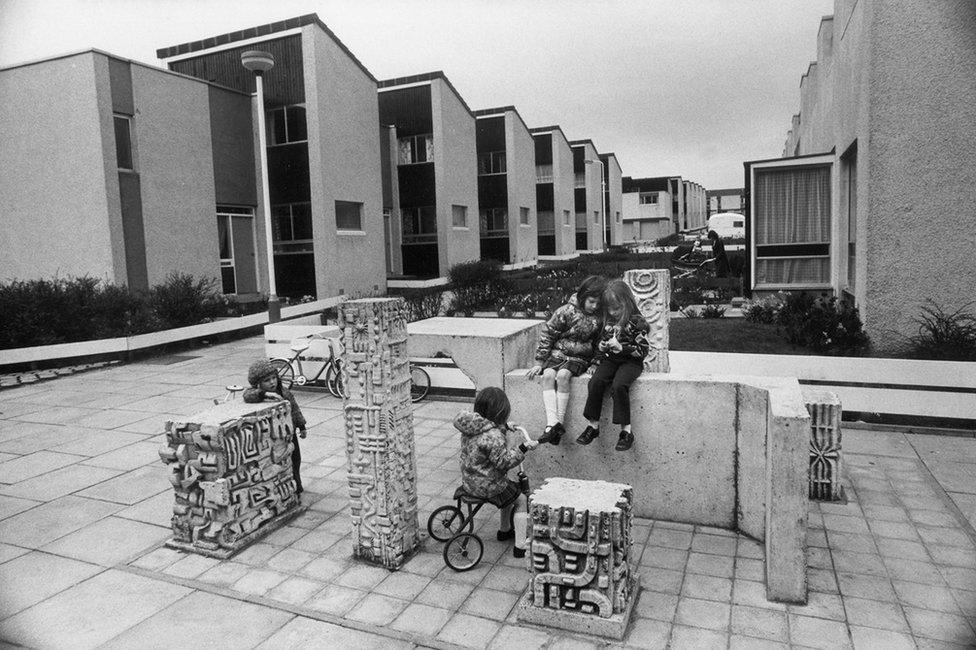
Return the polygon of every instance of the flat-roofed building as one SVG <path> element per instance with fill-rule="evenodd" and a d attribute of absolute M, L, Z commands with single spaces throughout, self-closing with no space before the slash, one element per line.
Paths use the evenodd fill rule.
<path fill-rule="evenodd" d="M 535 143 L 531 134 L 514 106 L 475 110 L 478 171 L 478 197 L 480 232 L 480 259 L 495 259 L 511 269 L 533 265 L 537 262 L 538 248 L 538 219 L 536 207 L 536 176 Z"/>
<path fill-rule="evenodd" d="M 442 71 L 380 81 L 378 85 L 379 120 L 382 124 L 395 126 L 397 139 L 396 165 L 400 215 L 399 241 L 391 240 L 391 247 L 401 249 L 402 275 L 417 278 L 444 278 L 453 264 L 479 259 L 480 253 L 476 126 L 473 113 Z"/>
<path fill-rule="evenodd" d="M 622 171 L 614 152 L 599 155 L 600 160 L 603 164 L 603 203 L 605 214 L 605 240 L 608 245 L 620 246 L 623 242 L 622 197 Z"/>
<path fill-rule="evenodd" d="M 675 224 L 672 213 L 671 186 L 669 177 L 640 178 L 622 177 L 622 204 L 623 238 L 625 242 L 642 243 L 652 242 L 675 233 Z"/>
<path fill-rule="evenodd" d="M 605 209 L 602 190 L 602 166 L 596 147 L 590 139 L 569 141 L 573 152 L 574 170 L 574 196 L 576 227 L 576 250 L 580 252 L 596 252 L 604 250 L 607 244 L 605 234 Z"/>
<path fill-rule="evenodd" d="M 706 190 L 707 213 L 709 217 L 714 214 L 735 212 L 740 214 L 744 213 L 744 192 L 743 188 L 725 188 L 727 189 Z"/>
<path fill-rule="evenodd" d="M 538 214 L 538 254 L 540 259 L 566 259 L 579 255 L 576 249 L 575 182 L 573 151 L 565 135 L 558 125 L 531 128 L 535 146 L 536 178 L 536 199 Z"/>
<path fill-rule="evenodd" d="M 268 170 L 275 271 L 278 291 L 281 295 L 326 297 L 386 291 L 386 270 L 383 256 L 376 254 L 384 242 L 383 203 L 375 78 L 315 14 L 311 14 L 157 50 L 157 56 L 174 71 L 227 86 L 251 94 L 255 92 L 255 76 L 241 65 L 241 54 L 248 50 L 268 51 L 274 56 L 275 66 L 264 74 Z M 263 211 L 260 193 L 256 204 L 257 241 L 265 242 Z M 263 274 L 263 260 L 258 255 Z"/>

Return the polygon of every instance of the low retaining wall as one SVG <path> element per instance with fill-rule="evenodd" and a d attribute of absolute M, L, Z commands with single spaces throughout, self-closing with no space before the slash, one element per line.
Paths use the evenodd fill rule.
<path fill-rule="evenodd" d="M 789 378 L 646 374 L 637 379 L 631 390 L 634 447 L 625 453 L 614 450 L 619 428 L 611 423 L 611 399 L 605 401 L 600 437 L 589 446 L 575 444 L 575 437 L 587 425 L 581 414 L 588 384 L 583 377 L 572 381 L 569 414 L 565 423 L 569 434 L 558 447 L 544 446 L 526 456 L 526 468 L 534 483 L 553 476 L 627 483 L 634 487 L 633 509 L 636 516 L 734 529 L 766 543 L 767 598 L 780 601 L 803 602 L 806 598 L 805 549 L 810 421 L 797 381 Z M 526 378 L 524 369 L 506 375 L 506 391 L 513 405 L 512 420 L 527 428 L 535 438 L 542 433 L 545 423 L 540 382 Z"/>

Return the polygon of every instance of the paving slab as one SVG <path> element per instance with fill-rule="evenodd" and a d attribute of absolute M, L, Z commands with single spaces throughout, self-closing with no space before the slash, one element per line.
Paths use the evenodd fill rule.
<path fill-rule="evenodd" d="M 0 619 L 7 618 L 102 571 L 99 566 L 33 550 L 0 564 L 0 583 L 3 587 L 3 594 L 0 598 Z"/>
<path fill-rule="evenodd" d="M 78 495 L 126 505 L 132 505 L 158 494 L 172 490 L 172 487 L 168 480 L 166 468 L 160 464 L 159 466 L 153 465 L 144 467 L 130 471 L 79 492 Z"/>
<path fill-rule="evenodd" d="M 13 497 L 0 494 L 0 520 L 2 520 L 24 511 L 28 510 L 40 504 L 42 502 L 26 499 Z"/>
<path fill-rule="evenodd" d="M 74 433 L 79 435 L 79 439 L 50 448 L 51 451 L 92 457 L 107 453 L 145 439 L 144 435 L 124 431 L 95 429 L 81 430 L 73 428 Z"/>
<path fill-rule="evenodd" d="M 118 447 L 111 451 L 89 458 L 84 459 L 83 464 L 122 470 L 130 470 L 152 464 L 161 463 L 158 453 L 160 445 L 156 443 L 148 442 L 144 436 L 142 440 L 128 445 Z M 160 423 L 160 431 L 163 425 Z"/>
<path fill-rule="evenodd" d="M 413 643 L 344 627 L 305 617 L 297 616 L 288 622 L 257 647 L 261 650 L 279 650 L 285 648 L 303 649 L 312 647 L 335 648 L 355 648 L 359 650 L 408 650 L 414 647 Z"/>
<path fill-rule="evenodd" d="M 55 424 L 31 423 L 14 420 L 0 421 L 4 428 L 0 432 L 0 452 L 17 454 L 21 456 L 38 451 L 45 450 L 76 440 L 84 436 L 86 432 L 77 430 L 67 426 Z"/>
<path fill-rule="evenodd" d="M 68 495 L 0 521 L 0 541 L 28 548 L 39 548 L 61 537 L 112 514 L 120 509 L 119 505 L 97 500 Z"/>
<path fill-rule="evenodd" d="M 44 451 L 37 451 L 0 464 L 0 483 L 7 484 L 14 484 L 39 475 L 44 474 L 58 468 L 73 464 L 86 459 L 82 456 Z"/>
<path fill-rule="evenodd" d="M 172 535 L 169 529 L 113 516 L 109 516 L 44 546 L 42 550 L 53 554 L 77 559 L 107 567 L 111 567 L 160 543 Z"/>
<path fill-rule="evenodd" d="M 3 621 L 3 637 L 8 641 L 29 647 L 92 648 L 99 646 L 121 633 L 191 593 L 188 588 L 116 570 L 107 570 Z M 204 633 L 204 628 L 197 628 L 196 633 Z"/>
<path fill-rule="evenodd" d="M 0 486 L 0 493 L 11 496 L 42 501 L 50 501 L 92 486 L 122 474 L 121 470 L 87 466 L 76 464 L 65 467 L 9 485 Z"/>

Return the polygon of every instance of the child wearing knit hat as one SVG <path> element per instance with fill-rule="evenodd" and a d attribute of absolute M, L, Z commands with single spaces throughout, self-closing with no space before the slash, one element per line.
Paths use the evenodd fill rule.
<path fill-rule="evenodd" d="M 248 381 L 251 387 L 243 392 L 243 401 L 249 403 L 256 403 L 268 400 L 278 401 L 286 400 L 290 403 L 293 427 L 294 431 L 292 459 L 293 475 L 296 485 L 296 493 L 301 494 L 303 490 L 300 474 L 301 455 L 298 439 L 307 437 L 306 421 L 292 392 L 283 386 L 273 365 L 265 359 L 260 359 L 251 364 L 248 370 Z"/>

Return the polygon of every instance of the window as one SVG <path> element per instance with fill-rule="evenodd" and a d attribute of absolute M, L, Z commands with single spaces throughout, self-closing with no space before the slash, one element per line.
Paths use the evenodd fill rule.
<path fill-rule="evenodd" d="M 530 225 L 529 218 L 529 209 L 525 207 L 520 207 L 520 212 L 519 221 L 520 225 L 526 226 Z"/>
<path fill-rule="evenodd" d="M 744 228 L 744 220 L 735 220 L 732 224 L 734 228 Z"/>
<path fill-rule="evenodd" d="M 571 224 L 570 210 L 563 210 L 563 225 L 566 226 L 570 226 Z"/>
<path fill-rule="evenodd" d="M 552 235 L 554 232 L 554 213 L 547 211 L 537 211 L 538 229 L 538 233 L 541 235 L 545 234 Z"/>
<path fill-rule="evenodd" d="M 452 226 L 459 228 L 467 228 L 467 207 L 459 205 L 452 205 Z"/>
<path fill-rule="evenodd" d="M 593 212 L 594 218 L 594 223 L 595 223 L 599 224 L 600 220 L 600 213 L 599 211 L 595 211 Z"/>
<path fill-rule="evenodd" d="M 402 244 L 415 244 L 436 243 L 437 235 L 436 212 L 434 206 L 422 206 L 420 207 L 402 208 L 401 212 L 402 230 Z"/>
<path fill-rule="evenodd" d="M 478 156 L 478 175 L 501 174 L 506 173 L 506 151 L 499 151 L 483 153 Z"/>
<path fill-rule="evenodd" d="M 431 134 L 422 134 L 398 139 L 398 164 L 416 164 L 434 161 L 434 152 L 433 139 Z"/>
<path fill-rule="evenodd" d="M 362 231 L 362 203 L 335 200 L 336 226 L 338 230 L 345 230 Z"/>
<path fill-rule="evenodd" d="M 577 189 L 586 187 L 585 172 L 578 172 L 575 174 L 574 187 Z"/>
<path fill-rule="evenodd" d="M 658 204 L 658 192 L 643 192 L 639 194 L 639 204 Z"/>
<path fill-rule="evenodd" d="M 804 167 L 755 169 L 754 173 L 753 194 L 755 198 L 755 284 L 776 286 L 789 285 L 824 286 L 830 282 L 831 169 L 829 165 L 812 164 Z"/>
<path fill-rule="evenodd" d="M 274 204 L 271 209 L 272 225 L 272 233 L 275 254 L 305 253 L 313 251 L 312 238 L 312 217 L 310 203 Z"/>
<path fill-rule="evenodd" d="M 847 286 L 852 292 L 856 285 L 856 241 L 857 219 L 857 144 L 856 142 L 842 155 L 841 160 L 844 170 L 844 176 L 846 195 L 845 205 L 847 216 Z"/>
<path fill-rule="evenodd" d="M 499 236 L 508 236 L 508 231 L 507 210 L 503 208 L 484 208 L 480 210 L 481 231 L 482 237 Z"/>
<path fill-rule="evenodd" d="M 616 213 L 615 211 L 615 219 L 618 224 L 621 223 L 621 214 L 618 210 Z"/>
<path fill-rule="evenodd" d="M 114 115 L 114 124 L 117 160 L 117 167 L 121 170 L 134 170 L 131 143 L 131 117 L 120 115 Z"/>
<path fill-rule="evenodd" d="M 298 105 L 278 107 L 268 112 L 268 121 L 266 126 L 268 133 L 268 142 L 270 146 L 308 141 L 307 134 L 306 111 L 304 106 Z"/>
<path fill-rule="evenodd" d="M 254 290 L 254 254 L 253 209 L 227 206 L 217 206 L 217 223 L 222 291 L 225 295 L 238 293 L 237 267 L 242 267 L 241 289 L 245 291 Z"/>
<path fill-rule="evenodd" d="M 553 182 L 553 166 L 550 164 L 536 165 L 536 183 L 548 183 Z"/>

